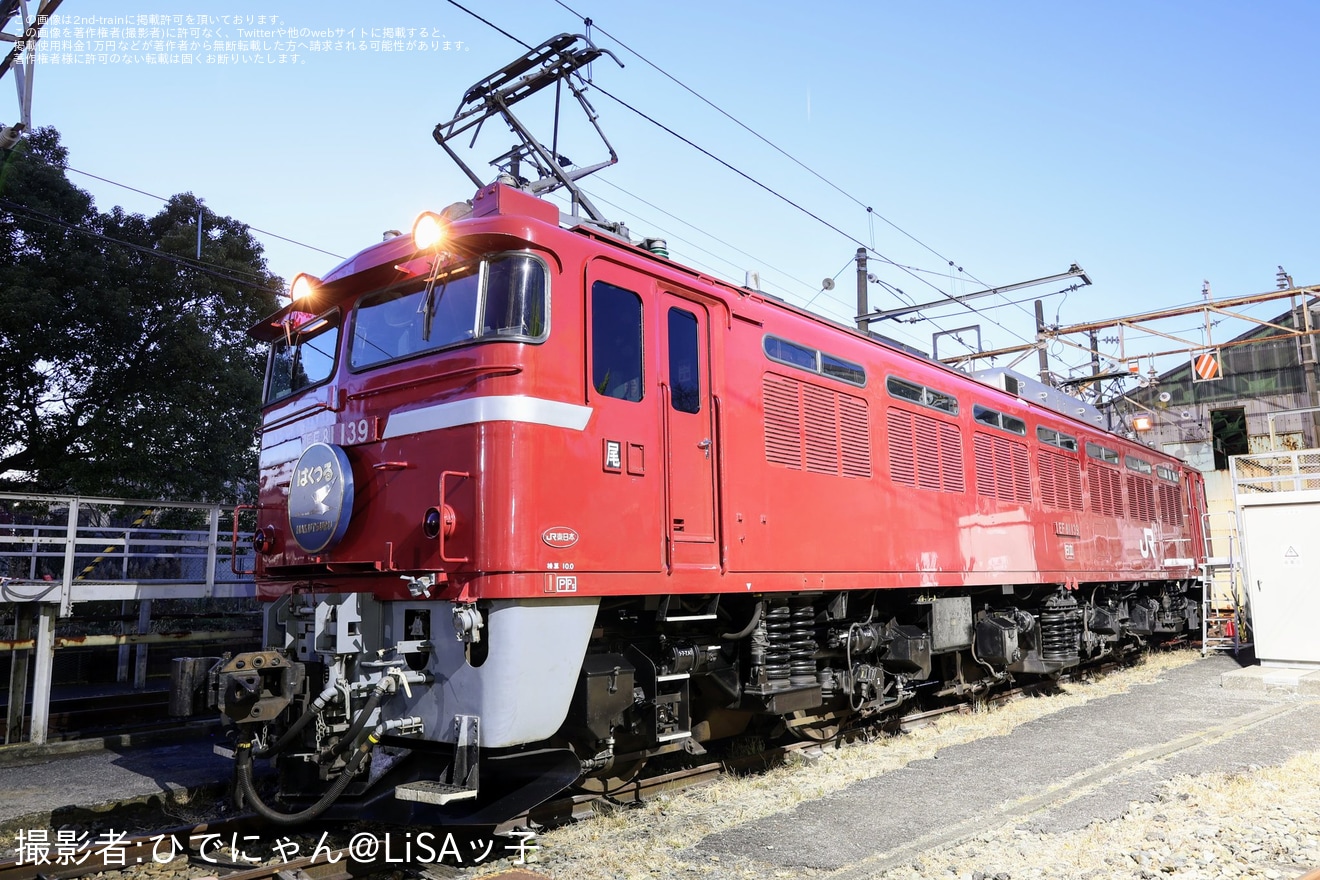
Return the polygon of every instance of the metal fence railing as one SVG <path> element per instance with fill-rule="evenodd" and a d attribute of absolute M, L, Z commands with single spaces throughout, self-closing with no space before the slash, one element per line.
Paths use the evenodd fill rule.
<path fill-rule="evenodd" d="M 58 602 L 60 616 L 69 616 L 74 602 L 166 598 L 208 598 L 253 596 L 252 577 L 235 573 L 252 568 L 251 529 L 239 529 L 240 540 L 232 547 L 233 517 L 239 515 L 232 506 L 196 503 L 0 493 L 0 579 L 0 602 Z"/>
<path fill-rule="evenodd" d="M 1233 456 L 1230 460 L 1235 495 L 1270 493 L 1320 489 L 1320 450 L 1285 451 Z"/>
<path fill-rule="evenodd" d="M 114 602 L 121 613 L 134 601 L 138 612 L 137 633 L 120 632 L 76 639 L 79 646 L 99 642 L 120 647 L 120 670 L 126 669 L 129 644 L 138 652 L 135 685 L 141 687 L 145 672 L 146 644 L 179 635 L 149 632 L 151 602 L 160 599 L 246 599 L 256 596 L 251 574 L 254 558 L 250 510 L 215 504 L 111 498 L 0 493 L 0 607 L 9 609 L 14 631 L 6 643 L 10 660 L 9 714 L 5 740 L 14 742 L 14 731 L 23 729 L 23 709 L 31 672 L 30 742 L 41 743 L 47 739 L 55 648 L 69 643 L 56 627 L 67 629 L 79 603 Z"/>

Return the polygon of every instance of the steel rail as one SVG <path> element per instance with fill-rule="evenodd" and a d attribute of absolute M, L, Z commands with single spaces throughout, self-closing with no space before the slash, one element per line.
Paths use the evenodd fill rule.
<path fill-rule="evenodd" d="M 245 832 L 272 831 L 270 827 L 251 814 L 130 837 L 113 850 L 117 855 L 112 865 L 92 848 L 79 864 L 30 863 L 19 860 L 0 861 L 0 880 L 68 880 L 94 873 L 126 870 L 155 861 L 168 838 L 173 856 L 188 854 L 193 864 L 234 869 L 223 875 L 226 880 L 269 880 L 280 877 L 296 877 L 314 880 L 346 880 L 399 870 L 399 862 L 362 857 L 346 848 L 321 851 L 311 856 L 272 860 L 266 864 L 251 866 L 201 854 L 192 842 L 202 838 L 209 840 Z M 1049 679 L 971 698 L 893 718 L 879 717 L 857 728 L 841 727 L 838 733 L 819 742 L 803 741 L 770 748 L 752 755 L 707 761 L 692 766 L 633 780 L 608 793 L 578 793 L 555 799 L 498 825 L 491 834 L 505 835 L 514 830 L 548 826 L 592 818 L 602 803 L 616 807 L 642 803 L 660 793 L 689 790 L 712 782 L 732 772 L 763 768 L 783 761 L 786 757 L 889 725 L 891 730 L 905 732 L 929 725 L 942 715 L 971 713 L 976 705 L 1000 705 L 1026 696 L 1055 691 L 1059 682 Z M 430 878 L 458 877 L 463 872 L 442 864 L 426 864 L 426 872 Z M 1112 660 L 1080 671 L 1088 675 L 1125 666 L 1121 660 Z M 1074 676 L 1065 676 L 1062 681 L 1074 680 Z"/>

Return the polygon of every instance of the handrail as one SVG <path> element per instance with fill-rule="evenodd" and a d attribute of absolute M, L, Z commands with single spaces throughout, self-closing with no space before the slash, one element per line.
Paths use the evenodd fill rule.
<path fill-rule="evenodd" d="M 452 509 L 446 502 L 446 482 L 448 477 L 470 478 L 470 473 L 446 470 L 441 473 L 439 484 L 439 504 L 438 508 L 441 516 L 441 522 L 438 534 L 439 557 L 442 562 L 453 563 L 466 563 L 470 561 L 470 557 L 448 557 L 446 553 L 446 542 L 450 529 L 446 528 L 448 520 L 453 517 Z"/>
<path fill-rule="evenodd" d="M 662 511 L 665 538 L 663 542 L 664 550 L 663 562 L 666 575 L 672 575 L 674 566 L 673 538 L 673 523 L 671 518 L 670 485 L 672 466 L 670 459 L 672 452 L 672 439 L 670 433 L 670 412 L 671 404 L 670 389 L 667 382 L 662 381 L 658 383 L 661 409 L 661 487 Z"/>
<path fill-rule="evenodd" d="M 0 522 L 0 576 L 43 586 L 39 595 L 27 590 L 0 593 L 0 601 L 58 603 L 60 616 L 69 616 L 74 602 L 150 598 L 166 595 L 179 598 L 253 595 L 252 573 L 241 558 L 251 552 L 244 537 L 237 534 L 239 513 L 249 507 L 190 502 L 0 492 L 0 502 L 9 501 L 11 510 L 30 522 Z M 186 523 L 196 520 L 196 528 L 123 525 L 135 516 L 125 508 L 183 513 Z M 220 519 L 231 515 L 236 520 L 226 548 L 221 542 Z"/>
<path fill-rule="evenodd" d="M 714 531 L 716 537 L 720 570 L 721 574 L 727 573 L 728 567 L 726 535 L 724 517 L 724 483 L 725 463 L 724 459 L 725 447 L 723 432 L 723 416 L 722 399 L 718 394 L 710 393 L 712 408 L 712 432 L 716 442 L 716 452 L 712 465 L 714 469 L 713 479 L 714 505 L 713 514 L 715 518 Z"/>
<path fill-rule="evenodd" d="M 257 510 L 257 505 L 239 505 L 233 510 L 232 524 L 230 567 L 234 574 L 242 576 L 255 574 L 255 554 L 254 556 L 253 569 L 249 570 L 237 568 L 238 550 L 239 512 L 245 510 Z"/>
<path fill-rule="evenodd" d="M 1232 456 L 1230 460 L 1234 497 L 1249 494 L 1320 489 L 1320 449 L 1305 450 L 1287 450 Z"/>
<path fill-rule="evenodd" d="M 30 636 L 16 631 L 16 639 L 0 644 L 0 652 L 13 653 L 16 669 L 31 670 L 29 742 L 45 743 L 49 731 L 51 687 L 56 650 L 67 645 L 134 645 L 138 654 L 136 687 L 144 686 L 146 646 L 234 633 L 148 633 L 62 637 L 57 630 L 57 617 L 69 617 L 76 603 L 95 601 L 137 601 L 145 618 L 154 599 L 249 598 L 255 596 L 255 582 L 238 564 L 238 557 L 246 552 L 237 533 L 238 508 L 212 503 L 0 492 L 0 510 L 29 522 L 0 522 L 0 601 L 20 606 L 19 617 L 34 621 Z M 146 508 L 200 526 L 192 529 L 137 525 L 147 518 L 124 510 Z M 221 546 L 220 517 L 233 515 L 235 522 L 228 549 Z M 21 730 L 22 712 L 10 711 L 11 731 Z M 260 637 L 254 629 L 242 632 L 244 638 Z M 237 574 L 223 572 L 224 563 Z"/>

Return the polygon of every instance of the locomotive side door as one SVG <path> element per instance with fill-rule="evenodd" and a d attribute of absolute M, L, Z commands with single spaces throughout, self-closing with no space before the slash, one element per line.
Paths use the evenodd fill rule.
<path fill-rule="evenodd" d="M 666 460 L 667 525 L 670 563 L 673 567 L 716 567 L 719 561 L 715 530 L 715 477 L 717 454 L 710 381 L 710 348 L 707 310 L 700 304 L 663 291 L 658 299 L 660 310 L 658 323 L 661 339 L 657 375 Z"/>

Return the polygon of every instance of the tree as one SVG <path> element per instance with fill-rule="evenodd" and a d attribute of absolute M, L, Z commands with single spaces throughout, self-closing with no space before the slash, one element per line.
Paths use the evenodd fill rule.
<path fill-rule="evenodd" d="M 263 347 L 246 336 L 246 329 L 277 308 L 282 281 L 268 272 L 261 248 L 242 223 L 210 212 L 190 193 L 176 195 L 151 219 L 116 208 L 100 214 L 89 196 L 66 179 L 67 155 L 54 128 L 41 128 L 5 156 L 0 175 L 0 486 L 13 490 L 171 498 L 177 500 L 225 500 L 244 495 L 256 472 L 256 438 L 264 362 Z M 199 214 L 203 230 L 201 260 L 196 259 Z"/>

